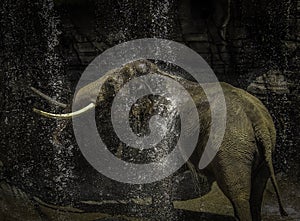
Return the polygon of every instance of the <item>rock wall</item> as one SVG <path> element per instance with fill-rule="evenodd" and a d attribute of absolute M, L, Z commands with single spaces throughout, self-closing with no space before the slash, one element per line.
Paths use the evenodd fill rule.
<path fill-rule="evenodd" d="M 203 1 L 199 4 L 192 0 L 173 0 L 160 2 L 169 9 L 165 12 L 161 11 L 154 1 L 146 1 L 142 4 L 138 1 L 113 1 L 108 3 L 101 1 L 79 4 L 79 8 L 68 5 L 58 7 L 61 18 L 65 57 L 68 59 L 67 72 L 70 79 L 75 84 L 79 78 L 82 71 L 91 60 L 106 49 L 118 43 L 135 38 L 150 37 L 161 37 L 171 39 L 186 44 L 200 54 L 211 66 L 220 80 L 247 89 L 252 93 L 261 98 L 270 110 L 277 126 L 278 134 L 278 150 L 276 154 L 276 167 L 281 171 L 288 171 L 298 166 L 291 162 L 296 162 L 300 155 L 296 153 L 296 148 L 299 143 L 298 133 L 299 127 L 296 122 L 299 118 L 299 109 L 297 104 L 299 99 L 299 21 L 299 0 L 292 1 L 288 0 L 258 1 L 232 0 L 230 7 L 230 19 L 225 31 L 225 39 L 220 39 L 211 27 L 209 20 L 211 11 L 209 1 Z M 274 83 L 270 84 L 273 78 Z"/>
<path fill-rule="evenodd" d="M 186 44 L 202 55 L 215 71 L 219 79 L 248 90 L 260 98 L 268 107 L 275 121 L 278 133 L 278 146 L 275 158 L 277 170 L 294 175 L 300 172 L 299 164 L 300 158 L 298 148 L 300 143 L 299 136 L 299 60 L 299 0 L 290 1 L 286 0 L 260 1 L 232 0 L 230 19 L 226 29 L 225 39 L 220 39 L 207 20 L 211 12 L 210 4 L 204 4 L 203 9 L 191 6 L 196 1 L 188 0 L 141 1 L 135 0 L 111 1 L 57 0 L 55 7 L 52 0 L 40 0 L 35 4 L 30 1 L 18 2 L 14 5 L 6 0 L 0 3 L 1 10 L 0 21 L 1 34 L 0 44 L 2 49 L 0 53 L 1 65 L 0 70 L 3 74 L 0 80 L 3 89 L 0 94 L 1 116 L 1 153 L 0 158 L 6 169 L 3 176 L 13 184 L 25 189 L 37 196 L 54 201 L 64 201 L 65 199 L 81 197 L 81 184 L 73 184 L 74 180 L 86 181 L 84 189 L 91 189 L 84 197 L 91 198 L 97 193 L 104 198 L 111 193 L 122 196 L 128 194 L 111 188 L 115 183 L 102 177 L 83 158 L 74 144 L 74 138 L 69 132 L 63 135 L 62 143 L 55 143 L 53 137 L 56 128 L 62 128 L 61 122 L 41 118 L 32 112 L 32 106 L 55 112 L 62 111 L 57 107 L 53 107 L 30 92 L 29 87 L 34 86 L 53 97 L 66 103 L 71 101 L 76 83 L 85 67 L 101 52 L 121 42 L 132 39 L 146 37 L 158 37 L 171 39 Z M 100 187 L 104 189 L 103 193 L 98 191 Z M 82 174 L 87 176 L 82 180 Z M 71 125 L 67 130 L 72 131 Z M 91 173 L 86 174 L 89 169 Z"/>

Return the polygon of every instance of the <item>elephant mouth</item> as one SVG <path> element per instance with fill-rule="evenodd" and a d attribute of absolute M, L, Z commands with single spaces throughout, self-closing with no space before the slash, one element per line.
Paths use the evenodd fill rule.
<path fill-rule="evenodd" d="M 79 116 L 84 113 L 90 110 L 95 108 L 96 104 L 95 103 L 91 103 L 86 106 L 74 112 L 66 113 L 61 114 L 51 113 L 35 108 L 33 108 L 33 111 L 38 114 L 45 117 L 49 118 L 58 119 L 71 119 L 71 118 Z M 55 100 L 36 89 L 32 87 L 31 86 L 31 90 L 40 96 L 45 99 L 49 102 L 56 105 L 61 107 L 66 108 L 69 106 Z"/>

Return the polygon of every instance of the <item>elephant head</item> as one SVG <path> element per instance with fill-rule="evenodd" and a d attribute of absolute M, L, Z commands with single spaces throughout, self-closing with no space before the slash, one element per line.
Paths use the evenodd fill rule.
<path fill-rule="evenodd" d="M 75 102 L 76 107 L 80 107 L 77 111 L 68 113 L 61 114 L 51 113 L 35 108 L 33 108 L 33 111 L 41 115 L 49 118 L 60 119 L 69 119 L 80 115 L 96 107 L 98 103 L 102 102 L 113 97 L 115 93 L 119 91 L 123 85 L 130 81 L 132 78 L 150 73 L 159 72 L 159 69 L 152 63 L 148 61 L 144 60 L 140 60 L 128 64 L 118 69 L 115 69 L 108 72 L 102 77 L 95 81 L 81 88 L 76 94 L 73 100 L 73 105 Z M 71 105 L 67 105 L 54 100 L 36 89 L 32 87 L 31 88 L 35 93 L 44 98 L 51 103 L 60 106 L 69 110 Z"/>

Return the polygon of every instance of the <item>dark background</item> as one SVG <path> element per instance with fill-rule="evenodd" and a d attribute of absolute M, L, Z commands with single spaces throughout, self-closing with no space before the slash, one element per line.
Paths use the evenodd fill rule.
<path fill-rule="evenodd" d="M 205 0 L 200 1 L 190 0 L 109 0 L 75 0 L 41 0 L 37 1 L 25 0 L 20 1 L 2 0 L 0 4 L 0 84 L 1 88 L 0 99 L 1 110 L 0 115 L 0 159 L 4 165 L 5 171 L 3 179 L 34 195 L 53 202 L 66 202 L 84 198 L 95 197 L 95 191 L 102 196 L 108 193 L 119 195 L 125 194 L 114 186 L 119 185 L 97 173 L 84 159 L 75 143 L 71 127 L 63 132 L 59 141 L 52 138 L 56 130 L 65 122 L 42 118 L 31 111 L 34 106 L 51 112 L 61 112 L 62 109 L 49 104 L 34 94 L 28 87 L 33 86 L 60 101 L 67 103 L 71 102 L 75 86 L 81 74 L 90 61 L 105 50 L 117 44 L 128 40 L 146 37 L 156 37 L 170 39 L 186 44 L 203 56 L 213 69 L 220 80 L 245 89 L 259 97 L 269 109 L 276 124 L 278 136 L 274 163 L 277 171 L 292 179 L 299 179 L 300 144 L 299 133 L 299 101 L 299 33 L 299 0 L 231 0 L 230 17 L 224 41 L 214 32 L 210 20 L 216 10 L 213 1 Z"/>

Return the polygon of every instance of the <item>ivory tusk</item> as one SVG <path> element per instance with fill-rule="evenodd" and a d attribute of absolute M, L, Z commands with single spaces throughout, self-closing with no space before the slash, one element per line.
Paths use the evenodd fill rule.
<path fill-rule="evenodd" d="M 68 106 L 65 104 L 57 101 L 45 94 L 41 92 L 35 88 L 34 87 L 30 87 L 30 89 L 38 95 L 42 97 L 51 103 L 55 105 L 59 106 L 63 108 L 65 108 Z"/>
<path fill-rule="evenodd" d="M 50 113 L 34 108 L 33 107 L 33 111 L 39 114 L 48 118 L 59 119 L 70 119 L 70 118 L 78 116 L 92 109 L 96 106 L 94 103 L 90 103 L 90 104 L 83 108 L 77 111 L 69 113 L 63 114 L 58 114 Z"/>

